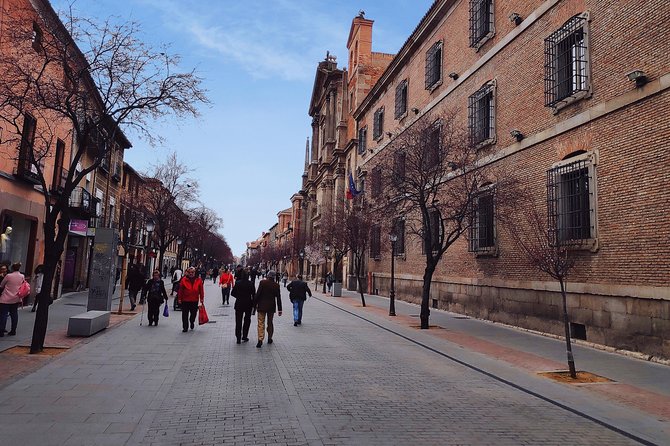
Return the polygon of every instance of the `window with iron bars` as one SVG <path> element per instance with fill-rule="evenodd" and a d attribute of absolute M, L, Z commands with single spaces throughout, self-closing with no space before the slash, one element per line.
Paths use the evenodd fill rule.
<path fill-rule="evenodd" d="M 553 233 L 551 239 L 559 244 L 572 245 L 579 245 L 587 240 L 595 238 L 595 199 L 594 166 L 591 158 L 587 156 L 577 160 L 559 163 L 547 171 L 547 190 L 548 228 Z"/>
<path fill-rule="evenodd" d="M 590 90 L 588 59 L 588 15 L 582 14 L 573 17 L 569 20 L 558 30 L 545 39 L 545 105 L 554 108 L 562 104 L 564 105 L 588 95 Z"/>
<path fill-rule="evenodd" d="M 440 238 L 442 234 L 441 216 L 439 211 L 433 210 L 429 212 L 429 228 L 431 236 L 431 242 L 432 252 L 437 252 L 440 247 Z M 423 240 L 421 248 L 421 253 L 424 254 L 426 253 L 425 246 L 426 244 L 426 240 Z"/>
<path fill-rule="evenodd" d="M 405 222 L 404 218 L 396 218 L 393 224 L 393 233 L 397 236 L 397 240 L 394 245 L 394 250 L 393 255 L 405 255 Z"/>
<path fill-rule="evenodd" d="M 423 141 L 423 166 L 424 170 L 429 170 L 438 166 L 440 157 L 441 137 L 441 124 L 436 123 L 425 130 Z"/>
<path fill-rule="evenodd" d="M 494 200 L 494 191 L 491 187 L 483 190 L 474 198 L 469 235 L 469 251 L 477 253 L 495 253 L 496 247 L 495 215 Z"/>
<path fill-rule="evenodd" d="M 495 142 L 495 82 L 489 82 L 468 98 L 468 106 L 469 130 L 471 144 L 477 146 L 481 146 Z"/>
<path fill-rule="evenodd" d="M 470 0 L 470 16 L 469 20 L 470 42 L 470 47 L 477 48 L 481 47 L 484 43 L 492 37 L 494 33 L 494 11 L 493 0 Z"/>
<path fill-rule="evenodd" d="M 383 131 L 384 111 L 383 106 L 375 111 L 374 115 L 373 124 L 373 137 L 375 140 L 379 139 L 382 135 Z"/>
<path fill-rule="evenodd" d="M 360 154 L 364 154 L 367 148 L 366 146 L 367 142 L 366 140 L 367 138 L 367 125 L 366 127 L 360 128 L 358 132 L 358 153 Z"/>
<path fill-rule="evenodd" d="M 406 170 L 406 152 L 399 152 L 394 155 L 393 172 L 393 180 L 397 187 L 399 185 L 405 180 Z"/>
<path fill-rule="evenodd" d="M 370 230 L 370 257 L 374 259 L 379 259 L 381 252 L 381 227 L 378 225 L 373 225 Z"/>
<path fill-rule="evenodd" d="M 442 79 L 442 41 L 438 41 L 426 52 L 425 77 L 425 88 L 429 90 L 432 89 L 438 85 Z"/>
<path fill-rule="evenodd" d="M 372 198 L 376 198 L 381 194 L 382 186 L 382 172 L 381 167 L 377 166 L 372 169 L 371 175 L 370 194 Z"/>
<path fill-rule="evenodd" d="M 406 78 L 396 86 L 395 95 L 395 118 L 398 119 L 402 118 L 407 112 L 408 90 L 408 82 Z"/>

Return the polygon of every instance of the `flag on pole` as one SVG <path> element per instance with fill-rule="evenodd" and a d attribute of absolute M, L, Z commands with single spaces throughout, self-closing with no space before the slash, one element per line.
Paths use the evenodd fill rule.
<path fill-rule="evenodd" d="M 361 193 L 356 188 L 355 182 L 352 174 L 350 171 L 349 176 L 349 184 L 346 193 L 346 198 L 348 199 L 352 199 Z"/>

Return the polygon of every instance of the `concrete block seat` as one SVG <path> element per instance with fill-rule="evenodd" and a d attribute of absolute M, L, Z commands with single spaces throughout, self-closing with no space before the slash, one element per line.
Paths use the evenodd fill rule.
<path fill-rule="evenodd" d="M 90 336 L 104 329 L 109 325 L 110 319 L 110 311 L 102 311 L 92 310 L 81 314 L 70 317 L 68 323 L 68 336 Z"/>

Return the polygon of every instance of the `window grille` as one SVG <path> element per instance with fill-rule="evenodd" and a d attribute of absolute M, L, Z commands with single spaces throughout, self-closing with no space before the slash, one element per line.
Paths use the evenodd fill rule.
<path fill-rule="evenodd" d="M 423 152 L 423 165 L 425 171 L 435 167 L 439 164 L 441 139 L 441 125 L 436 124 L 425 130 Z"/>
<path fill-rule="evenodd" d="M 378 166 L 372 169 L 371 182 L 371 197 L 374 198 L 378 197 L 381 193 L 382 187 L 382 175 L 381 168 Z"/>
<path fill-rule="evenodd" d="M 475 197 L 473 209 L 469 240 L 469 251 L 474 252 L 483 253 L 494 252 L 496 247 L 494 207 L 494 193 L 490 190 L 486 190 Z"/>
<path fill-rule="evenodd" d="M 398 119 L 405 115 L 407 111 L 407 103 L 408 95 L 407 88 L 408 86 L 406 78 L 396 87 L 395 96 L 395 118 Z"/>
<path fill-rule="evenodd" d="M 401 184 L 405 180 L 406 170 L 406 152 L 400 152 L 395 154 L 394 160 L 393 171 L 393 178 L 397 185 Z"/>
<path fill-rule="evenodd" d="M 495 119 L 494 96 L 494 85 L 489 82 L 469 97 L 468 105 L 469 129 L 471 144 L 476 145 L 483 145 L 492 141 L 495 136 Z"/>
<path fill-rule="evenodd" d="M 436 43 L 428 50 L 426 54 L 425 77 L 425 88 L 430 89 L 437 84 L 441 80 L 442 72 L 442 41 Z"/>
<path fill-rule="evenodd" d="M 588 160 L 579 160 L 574 162 L 555 167 L 547 171 L 548 228 L 553 233 L 551 239 L 560 244 L 573 245 L 595 237 L 595 227 L 593 190 L 594 186 L 593 179 L 593 164 Z"/>
<path fill-rule="evenodd" d="M 583 14 L 571 18 L 561 28 L 545 39 L 545 106 L 554 107 L 559 103 L 567 99 L 589 91 L 589 85 L 586 30 L 587 19 Z"/>
<path fill-rule="evenodd" d="M 480 47 L 484 42 L 493 32 L 494 16 L 493 0 L 470 0 L 470 16 L 469 20 L 470 42 L 470 47 Z"/>
<path fill-rule="evenodd" d="M 405 255 L 405 221 L 403 218 L 399 218 L 394 221 L 393 228 L 393 233 L 397 236 L 397 240 L 394 245 L 394 250 L 393 255 Z"/>
<path fill-rule="evenodd" d="M 380 258 L 381 246 L 381 228 L 378 224 L 371 227 L 370 238 L 370 257 L 376 259 Z"/>
<path fill-rule="evenodd" d="M 373 133 L 373 137 L 375 140 L 381 137 L 383 132 L 384 109 L 383 107 L 374 112 Z"/>
<path fill-rule="evenodd" d="M 431 210 L 433 211 L 429 211 L 429 221 L 431 238 L 431 242 L 432 252 L 437 252 L 440 247 L 440 238 L 442 234 L 441 217 L 440 212 L 436 210 Z M 426 254 L 425 247 L 425 239 L 423 244 L 422 242 L 421 253 Z"/>
<path fill-rule="evenodd" d="M 33 24 L 33 28 L 31 42 L 32 47 L 35 51 L 39 52 L 42 48 L 43 38 L 43 34 L 41 29 L 38 24 L 34 22 Z"/>
<path fill-rule="evenodd" d="M 364 154 L 366 150 L 366 146 L 367 142 L 366 143 L 367 135 L 367 127 L 362 127 L 364 128 L 359 129 L 358 136 L 358 153 L 360 154 Z"/>

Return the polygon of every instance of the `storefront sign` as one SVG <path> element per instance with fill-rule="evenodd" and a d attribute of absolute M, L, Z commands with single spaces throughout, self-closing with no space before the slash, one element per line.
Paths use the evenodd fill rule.
<path fill-rule="evenodd" d="M 86 236 L 88 229 L 88 220 L 71 219 L 69 229 L 70 233 L 81 236 Z"/>

